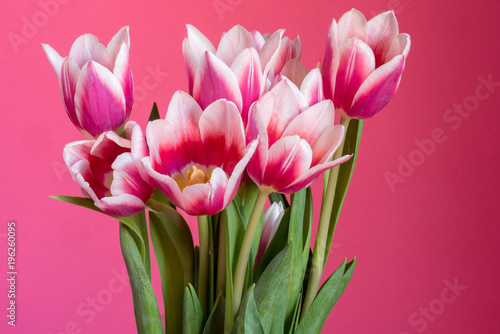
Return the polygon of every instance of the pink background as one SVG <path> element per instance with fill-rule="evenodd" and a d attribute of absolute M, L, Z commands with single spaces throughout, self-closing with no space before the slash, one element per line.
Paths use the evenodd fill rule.
<path fill-rule="evenodd" d="M 500 255 L 499 241 L 498 169 L 500 87 L 481 87 L 480 77 L 500 82 L 498 34 L 500 30 L 499 5 L 493 1 L 440 0 L 312 1 L 217 0 L 213 1 L 113 1 L 44 0 L 38 1 L 2 1 L 0 27 L 1 148 L 0 253 L 2 278 L 0 286 L 0 333 L 135 333 L 130 288 L 120 281 L 124 267 L 119 247 L 117 222 L 98 214 L 49 199 L 50 194 L 80 195 L 63 164 L 62 149 L 67 142 L 84 139 L 65 115 L 55 75 L 39 44 L 47 43 L 66 56 L 74 39 L 82 33 L 92 32 L 105 43 L 124 25 L 130 25 L 132 62 L 137 94 L 132 117 L 144 126 L 153 100 L 157 101 L 163 116 L 173 92 L 187 86 L 181 51 L 186 23 L 191 23 L 217 43 L 221 33 L 238 23 L 249 29 L 271 32 L 284 27 L 288 36 L 300 35 L 303 45 L 303 60 L 310 69 L 323 55 L 325 30 L 331 19 L 354 7 L 370 18 L 377 12 L 396 9 L 401 31 L 411 34 L 412 47 L 399 91 L 382 113 L 366 122 L 357 166 L 334 242 L 334 252 L 326 268 L 329 275 L 343 258 L 357 256 L 359 261 L 352 281 L 327 322 L 324 333 L 373 333 L 396 334 L 421 333 L 498 333 L 500 300 L 498 259 Z M 7 325 L 6 246 L 7 223 L 13 219 L 17 224 L 17 324 L 15 329 Z M 463 117 L 449 109 L 464 103 L 469 111 Z M 168 74 L 152 80 L 148 73 L 157 69 Z M 43 14 L 44 3 L 56 3 L 49 15 Z M 226 4 L 227 11 L 218 15 L 213 4 Z M 15 47 L 8 39 L 15 35 L 24 40 Z M 455 281 L 462 288 L 454 293 L 446 288 Z M 415 167 L 403 169 L 401 159 L 414 162 Z M 38 24 L 35 30 L 23 29 L 27 21 Z M 94 310 L 86 303 L 97 299 L 98 310 Z M 427 156 L 417 145 L 427 143 Z M 438 134 L 434 149 L 428 142 Z M 154 287 L 160 293 L 157 274 Z M 319 195 L 321 187 L 318 183 L 314 192 Z"/>

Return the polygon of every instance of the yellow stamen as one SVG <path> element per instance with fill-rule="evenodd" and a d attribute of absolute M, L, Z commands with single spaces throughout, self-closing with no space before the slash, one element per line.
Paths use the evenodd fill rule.
<path fill-rule="evenodd" d="M 187 181 L 187 185 L 190 185 L 202 183 L 206 183 L 209 181 L 208 176 L 203 170 L 197 168 L 193 165 L 192 167 L 193 171 L 189 170 L 187 172 L 187 178 L 186 176 Z"/>

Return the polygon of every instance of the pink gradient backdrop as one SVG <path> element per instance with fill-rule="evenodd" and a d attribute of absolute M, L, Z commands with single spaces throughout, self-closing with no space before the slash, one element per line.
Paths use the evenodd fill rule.
<path fill-rule="evenodd" d="M 135 333 L 130 289 L 115 276 L 124 270 L 119 244 L 117 222 L 92 212 L 49 199 L 50 194 L 80 195 L 63 165 L 62 150 L 65 143 L 83 138 L 65 115 L 55 75 L 40 46 L 44 41 L 66 56 L 74 39 L 85 31 L 93 33 L 106 43 L 120 27 L 130 24 L 131 58 L 136 87 L 151 88 L 137 98 L 132 117 L 144 126 L 153 100 L 157 101 L 163 116 L 173 92 L 187 86 L 181 51 L 186 22 L 194 25 L 217 43 L 221 33 L 236 24 L 266 32 L 286 27 L 288 37 L 299 33 L 303 44 L 303 60 L 310 69 L 323 56 L 325 30 L 331 19 L 354 7 L 370 18 L 376 13 L 392 8 L 396 10 L 401 31 L 412 35 L 412 48 L 399 92 L 383 112 L 365 123 L 358 162 L 334 241 L 333 254 L 327 266 L 327 274 L 331 273 L 344 257 L 358 256 L 358 264 L 353 279 L 328 320 L 323 333 L 373 333 L 396 334 L 421 333 L 498 333 L 500 300 L 498 259 L 500 255 L 499 241 L 498 169 L 500 86 L 493 87 L 488 97 L 480 101 L 475 96 L 480 76 L 500 82 L 498 34 L 500 30 L 499 5 L 493 1 L 440 0 L 264 1 L 235 0 L 199 1 L 97 1 L 59 0 L 49 16 L 40 15 L 43 7 L 38 1 L 3 1 L 0 25 L 1 151 L 0 252 L 2 278 L 0 286 L 0 333 Z M 7 222 L 16 220 L 18 228 L 17 327 L 7 326 L 6 245 Z M 391 188 L 386 179 L 387 172 L 397 174 L 401 159 L 418 158 L 416 141 L 428 139 L 437 127 L 443 130 L 446 141 L 436 144 L 435 150 Z M 469 115 L 447 123 L 448 109 L 465 102 L 472 111 Z M 449 302 L 453 295 L 444 288 L 455 280 L 466 287 L 451 303 L 438 302 L 442 297 Z M 22 31 L 26 21 L 33 22 L 34 17 L 39 25 L 35 31 Z M 219 17 L 213 3 L 225 3 L 228 10 Z M 26 38 L 16 48 L 9 40 L 9 34 Z M 93 310 L 87 303 L 96 296 L 100 298 L 98 310 Z M 149 72 L 158 68 L 164 75 L 152 80 Z M 418 313 L 429 306 L 434 312 L 425 317 Z M 320 184 L 315 184 L 315 200 L 319 203 Z M 161 292 L 156 273 L 155 290 Z"/>

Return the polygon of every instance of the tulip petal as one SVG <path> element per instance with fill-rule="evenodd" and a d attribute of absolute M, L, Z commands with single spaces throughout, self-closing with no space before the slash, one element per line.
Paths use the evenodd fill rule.
<path fill-rule="evenodd" d="M 398 55 L 402 55 L 406 58 L 409 52 L 411 44 L 410 36 L 406 33 L 402 33 L 395 36 L 387 53 L 385 60 L 385 62 L 388 62 L 396 56 Z"/>
<path fill-rule="evenodd" d="M 395 57 L 389 62 L 376 69 L 363 83 L 354 97 L 351 109 L 348 113 L 348 117 L 364 119 L 371 117 L 383 108 L 390 100 L 398 88 L 403 69 L 404 69 L 404 56 L 400 55 Z"/>
<path fill-rule="evenodd" d="M 72 166 L 70 170 L 73 179 L 77 184 L 85 196 L 92 199 L 95 203 L 101 198 L 109 194 L 109 189 L 105 187 L 102 183 L 96 179 L 90 165 L 89 160 L 84 159 L 79 161 Z"/>
<path fill-rule="evenodd" d="M 247 48 L 240 53 L 233 62 L 231 69 L 237 80 L 242 96 L 242 118 L 245 125 L 248 119 L 248 111 L 251 104 L 259 98 L 262 84 L 262 69 L 261 69 L 259 56 L 255 48 Z"/>
<path fill-rule="evenodd" d="M 168 121 L 159 119 L 148 123 L 146 130 L 146 138 L 150 153 L 150 157 L 151 159 L 150 164 L 154 170 L 161 174 L 166 174 L 173 175 L 178 172 L 180 172 L 184 166 L 179 166 L 177 162 L 175 130 Z M 154 176 L 148 172 L 149 175 Z"/>
<path fill-rule="evenodd" d="M 72 46 L 70 50 L 69 57 L 73 59 L 78 66 L 82 69 L 85 64 L 90 61 L 93 61 L 98 63 L 110 70 L 112 70 L 111 63 L 111 58 L 105 46 L 101 44 L 96 36 L 89 34 L 84 34 L 76 39 Z"/>
<path fill-rule="evenodd" d="M 224 33 L 221 39 L 217 49 L 216 56 L 224 62 L 227 66 L 231 66 L 236 57 L 246 48 L 252 48 L 256 49 L 256 45 L 252 36 L 246 29 L 239 25 L 236 25 L 230 30 L 226 33 Z"/>
<path fill-rule="evenodd" d="M 59 80 L 61 76 L 61 67 L 64 60 L 64 58 L 59 55 L 56 50 L 55 50 L 50 46 L 47 44 L 42 44 L 43 49 L 57 76 Z"/>
<path fill-rule="evenodd" d="M 305 98 L 309 107 L 319 102 L 324 100 L 323 84 L 321 75 L 321 71 L 317 68 L 310 71 L 306 76 L 302 82 L 300 86 L 300 90 L 302 94 Z"/>
<path fill-rule="evenodd" d="M 125 97 L 121 86 L 117 79 L 108 69 L 96 62 L 90 61 L 83 67 L 76 86 L 75 105 L 76 115 L 82 127 L 94 137 L 107 130 L 117 129 L 126 121 L 126 106 Z"/>
<path fill-rule="evenodd" d="M 126 152 L 130 152 L 131 144 L 130 140 L 121 137 L 112 131 L 108 131 L 101 134 L 97 139 L 90 152 L 91 156 L 97 157 L 105 161 L 111 165 L 116 157 L 121 154 Z"/>
<path fill-rule="evenodd" d="M 160 189 L 165 195 L 175 206 L 182 207 L 182 193 L 176 181 L 169 176 L 155 170 L 156 168 L 152 166 L 152 156 L 148 157 L 145 157 L 141 160 L 145 170 L 149 175 L 153 178 Z M 146 131 L 146 135 L 148 134 L 149 124 Z M 150 145 L 151 153 L 153 151 Z"/>
<path fill-rule="evenodd" d="M 312 157 L 312 151 L 310 146 L 306 140 L 302 139 L 298 136 L 289 136 L 278 140 L 269 150 L 269 154 L 263 181 L 263 185 L 271 188 L 278 192 L 287 187 L 291 184 L 310 168 Z"/>
<path fill-rule="evenodd" d="M 222 61 L 214 55 L 206 51 L 202 57 L 195 80 L 193 90 L 193 96 L 198 102 L 203 110 L 210 104 L 216 100 L 224 98 L 235 103 L 240 111 L 242 108 L 242 97 L 237 80 L 230 68 Z"/>
<path fill-rule="evenodd" d="M 333 161 L 327 162 L 313 167 L 304 173 L 291 184 L 286 188 L 281 190 L 280 192 L 288 194 L 294 193 L 298 191 L 311 184 L 319 175 L 327 170 L 332 168 L 346 161 L 352 157 L 352 155 L 347 155 Z"/>
<path fill-rule="evenodd" d="M 244 127 L 239 112 L 234 104 L 225 100 L 218 100 L 207 107 L 199 119 L 199 123 L 201 138 L 198 144 L 206 154 L 207 159 L 206 166 L 218 166 L 223 168 L 227 173 L 231 174 L 236 165 L 244 155 L 246 150 Z"/>
<path fill-rule="evenodd" d="M 182 169 L 185 166 L 193 162 L 198 163 L 202 165 L 206 165 L 205 150 L 202 144 L 202 139 L 199 127 L 200 117 L 203 111 L 195 100 L 188 94 L 184 92 L 177 91 L 172 98 L 168 108 L 165 120 L 169 122 L 175 130 L 171 135 L 175 136 L 175 156 L 168 159 L 176 159 L 178 167 Z M 173 173 L 169 172 L 170 176 Z"/>
<path fill-rule="evenodd" d="M 375 70 L 375 61 L 373 53 L 369 46 L 358 38 L 352 38 L 345 41 L 340 44 L 340 61 L 337 75 L 335 96 L 334 99 L 335 107 L 344 110 L 349 110 L 351 106 L 354 97 L 359 88 L 367 77 Z"/>
<path fill-rule="evenodd" d="M 112 196 L 118 196 L 124 194 L 128 194 L 133 195 L 139 198 L 144 202 L 146 202 L 152 194 L 153 188 L 144 181 L 131 154 L 132 153 L 123 153 L 116 158 L 112 165 L 113 173 L 113 180 L 110 188 Z"/>
<path fill-rule="evenodd" d="M 313 147 L 313 157 L 312 161 L 311 166 L 321 164 L 330 160 L 337 149 L 340 145 L 342 141 L 344 133 L 344 127 L 341 125 L 337 125 L 328 129 L 319 137 L 317 141 Z"/>
<path fill-rule="evenodd" d="M 125 217 L 133 215 L 145 209 L 145 205 L 143 201 L 137 197 L 133 195 L 129 194 L 122 194 L 118 196 L 108 197 L 101 198 L 101 200 L 94 203 L 97 207 L 107 214 L 109 215 L 116 216 Z"/>
<path fill-rule="evenodd" d="M 65 108 L 70 119 L 75 126 L 81 131 L 83 130 L 79 120 L 78 119 L 75 108 L 75 101 L 74 101 L 76 90 L 77 84 L 81 71 L 75 62 L 70 58 L 65 58 L 63 62 L 61 67 L 60 86 L 62 96 Z"/>
<path fill-rule="evenodd" d="M 84 159 L 87 160 L 90 158 L 90 152 L 95 142 L 94 140 L 81 140 L 83 141 L 78 141 L 66 144 L 63 150 L 63 159 L 69 170 L 72 166 L 79 161 Z"/>
<path fill-rule="evenodd" d="M 125 97 L 126 107 L 126 112 L 128 116 L 131 111 L 133 103 L 134 90 L 134 86 L 132 73 L 130 65 L 129 56 L 129 49 L 127 45 L 123 43 L 117 56 L 114 64 L 113 73 L 118 80 L 122 88 Z"/>
<path fill-rule="evenodd" d="M 262 48 L 266 41 L 265 39 L 259 31 L 255 30 L 254 29 L 251 33 L 253 39 L 256 46 L 257 51 L 260 52 Z"/>
<path fill-rule="evenodd" d="M 308 72 L 306 68 L 297 58 L 293 58 L 286 63 L 281 71 L 281 74 L 290 80 L 294 84 L 298 87 L 300 87 L 305 77 L 307 76 Z"/>
<path fill-rule="evenodd" d="M 366 43 L 367 39 L 367 22 L 363 14 L 359 11 L 353 8 L 352 10 L 343 14 L 339 20 L 338 25 L 337 40 L 339 44 L 353 37 L 360 39 Z"/>
<path fill-rule="evenodd" d="M 308 142 L 311 148 L 315 145 L 321 135 L 334 124 L 335 114 L 333 104 L 330 99 L 320 102 L 307 109 L 292 120 L 283 133 L 282 137 L 297 135 Z"/>
<path fill-rule="evenodd" d="M 378 15 L 370 20 L 367 24 L 368 36 L 367 43 L 374 52 L 377 68 L 383 64 L 394 37 L 399 33 L 398 23 L 393 11 L 388 11 Z"/>
<path fill-rule="evenodd" d="M 259 142 L 255 153 L 247 166 L 247 171 L 250 177 L 258 184 L 262 184 L 263 177 L 268 156 L 268 152 L 269 146 L 268 141 L 268 137 L 266 129 L 267 124 L 264 121 L 262 117 L 261 102 L 265 99 L 272 99 L 272 103 L 274 103 L 274 93 L 268 93 L 252 105 L 249 112 L 249 121 L 247 127 L 246 138 L 246 142 L 251 142 L 258 138 Z"/>
<path fill-rule="evenodd" d="M 327 31 L 324 58 L 322 68 L 322 73 L 324 86 L 324 90 L 325 98 L 329 99 L 333 99 L 335 89 L 336 85 L 336 78 L 339 65 L 340 52 L 337 40 L 337 23 L 333 19 Z"/>
<path fill-rule="evenodd" d="M 208 183 L 199 183 L 201 184 L 196 184 L 185 187 L 182 193 L 182 202 L 179 206 L 189 215 L 212 215 L 217 212 L 211 212 L 215 204 L 212 204 L 212 186 Z M 220 202 L 220 206 L 222 209 L 223 200 L 222 196 L 219 198 Z"/>
<path fill-rule="evenodd" d="M 111 59 L 110 68 L 115 68 L 115 61 L 122 47 L 122 44 L 126 44 L 127 50 L 130 48 L 130 44 L 129 27 L 125 26 L 118 31 L 113 37 L 108 44 L 106 48 Z"/>
<path fill-rule="evenodd" d="M 207 51 L 212 53 L 216 52 L 215 48 L 211 42 L 197 29 L 193 26 L 188 24 L 187 27 L 187 33 L 188 37 L 184 39 L 182 46 L 185 67 L 187 72 L 188 78 L 189 93 L 192 94 L 193 92 L 193 87 L 196 75 L 200 60 L 203 54 Z"/>
<path fill-rule="evenodd" d="M 275 64 L 279 61 L 277 59 L 281 43 L 281 40 L 284 33 L 284 29 L 280 29 L 273 33 L 266 41 L 261 50 L 259 54 L 261 65 L 264 69 L 263 78 L 267 79 L 269 76 L 273 77 L 279 73 L 273 69 L 278 68 L 281 70 L 285 63 L 285 59 L 280 59 L 279 64 Z M 262 94 L 264 92 L 265 86 L 263 84 L 262 90 Z"/>

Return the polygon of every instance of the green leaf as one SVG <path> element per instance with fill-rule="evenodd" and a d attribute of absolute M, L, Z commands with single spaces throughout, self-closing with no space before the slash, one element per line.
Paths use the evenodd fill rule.
<path fill-rule="evenodd" d="M 141 255 L 138 249 L 135 241 L 131 229 L 124 224 L 120 224 L 120 242 L 123 255 L 129 276 L 133 298 L 134 311 L 138 334 L 157 333 L 164 333 L 159 311 L 156 297 L 152 287 L 150 279 L 143 264 Z"/>
<path fill-rule="evenodd" d="M 195 290 L 193 286 L 190 283 L 189 286 L 185 288 L 184 298 L 183 319 L 183 334 L 199 334 L 201 330 L 203 323 L 203 312 Z"/>
<path fill-rule="evenodd" d="M 148 122 L 151 121 L 155 120 L 160 119 L 159 111 L 157 105 L 155 101 L 153 104 L 153 105 L 148 121 Z"/>
<path fill-rule="evenodd" d="M 352 276 L 356 263 L 356 257 L 355 259 L 346 265 L 346 260 L 344 260 L 340 267 L 333 273 L 323 285 L 317 295 L 310 307 L 300 322 L 295 333 L 298 334 L 320 334 L 323 326 L 327 319 L 330 312 L 345 290 Z"/>
<path fill-rule="evenodd" d="M 132 216 L 126 217 L 112 216 L 105 213 L 95 206 L 93 201 L 91 199 L 87 198 L 68 196 L 59 196 L 50 196 L 51 198 L 75 205 L 93 210 L 118 220 L 130 228 L 133 233 L 134 231 L 133 237 L 136 242 L 138 248 L 144 265 L 149 277 L 151 278 L 151 266 L 149 246 L 149 239 L 147 229 L 147 224 L 144 211 L 141 212 Z"/>
<path fill-rule="evenodd" d="M 234 334 L 264 334 L 264 332 L 260 319 L 255 300 L 254 295 L 254 291 L 255 285 L 252 285 L 248 290 L 242 302 L 240 310 L 233 329 L 231 333 Z"/>
<path fill-rule="evenodd" d="M 259 189 L 255 182 L 249 178 L 248 178 L 245 189 L 245 193 L 243 198 L 242 196 L 242 202 L 244 210 L 244 215 L 247 221 L 250 216 L 252 211 L 259 193 Z M 245 227 L 247 223 L 248 222 L 245 222 Z"/>
<path fill-rule="evenodd" d="M 220 293 L 216 301 L 203 331 L 203 334 L 217 334 L 224 333 L 224 306 L 225 304 L 224 299 Z"/>
<path fill-rule="evenodd" d="M 182 216 L 176 210 L 165 204 L 161 212 L 150 211 L 150 227 L 151 237 L 161 279 L 165 312 L 165 324 L 167 333 L 181 333 L 183 326 L 183 317 L 182 313 L 184 298 L 184 291 L 187 286 L 193 283 L 194 267 L 194 261 L 193 241 L 187 224 Z"/>
<path fill-rule="evenodd" d="M 311 245 L 310 247 L 311 241 L 312 224 L 313 216 L 313 205 L 312 192 L 310 187 L 308 187 L 306 193 L 306 198 L 304 215 L 303 228 L 303 249 L 302 262 L 304 266 L 304 270 L 306 269 L 309 255 L 311 251 Z"/>
<path fill-rule="evenodd" d="M 301 291 L 298 296 L 294 311 L 294 312 L 291 324 L 289 331 L 289 334 L 293 334 L 296 329 L 297 328 L 300 317 L 301 307 L 302 295 L 302 291 Z"/>
<path fill-rule="evenodd" d="M 269 333 L 272 327 L 274 322 L 284 323 L 285 319 L 285 307 L 287 299 L 287 289 L 288 279 L 287 274 L 292 258 L 292 247 L 287 246 L 284 250 L 279 253 L 271 262 L 263 273 L 256 284 L 254 295 L 257 307 L 265 334 Z"/>
<path fill-rule="evenodd" d="M 353 154 L 353 157 L 339 166 L 339 171 L 333 206 L 330 221 L 324 259 L 327 259 L 328 257 L 333 238 L 334 233 L 340 213 L 347 191 L 354 169 L 357 159 L 363 124 L 363 120 L 352 119 L 349 123 L 345 140 L 343 155 Z M 329 171 L 325 175 L 325 185 L 328 180 Z"/>

